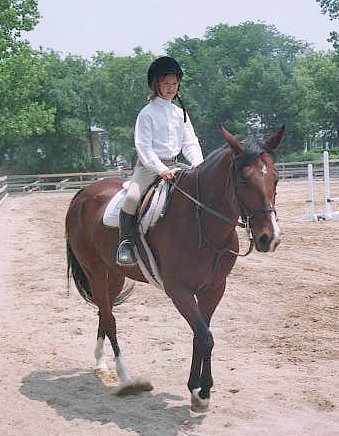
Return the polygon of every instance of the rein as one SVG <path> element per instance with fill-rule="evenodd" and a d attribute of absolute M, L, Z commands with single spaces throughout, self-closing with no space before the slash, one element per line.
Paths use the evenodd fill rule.
<path fill-rule="evenodd" d="M 250 242 L 248 250 L 243 254 L 226 247 L 222 250 L 218 249 L 212 245 L 209 241 L 207 241 L 209 245 L 217 255 L 216 264 L 218 259 L 222 256 L 227 252 L 240 257 L 244 257 L 248 255 L 252 252 L 254 246 L 254 242 L 251 236 L 251 231 L 249 222 L 253 215 L 246 214 L 246 219 L 242 212 L 241 215 L 243 222 L 236 221 L 223 214 L 222 214 L 203 203 L 179 187 L 177 182 L 169 181 L 173 189 L 175 189 L 195 204 L 197 208 L 197 214 L 199 226 L 199 246 L 201 249 L 203 239 L 201 223 L 200 210 L 203 210 L 212 215 L 233 226 L 237 226 L 246 229 L 247 234 Z M 197 173 L 197 189 L 198 187 L 198 171 Z M 206 235 L 205 238 L 206 241 Z"/>
<path fill-rule="evenodd" d="M 187 198 L 193 202 L 197 207 L 202 209 L 212 215 L 234 226 L 238 226 L 242 228 L 246 228 L 247 225 L 245 223 L 233 220 L 227 216 L 222 214 L 218 212 L 206 205 L 202 203 L 194 197 L 189 194 L 180 188 L 176 183 L 169 180 L 169 183 L 172 184 L 173 188 L 177 190 Z"/>
<path fill-rule="evenodd" d="M 253 250 L 254 244 L 251 230 L 250 221 L 260 214 L 264 214 L 274 212 L 276 215 L 276 210 L 274 206 L 266 206 L 254 211 L 250 211 L 244 206 L 240 200 L 237 192 L 236 173 L 236 166 L 234 160 L 231 165 L 233 188 L 242 222 L 232 219 L 226 215 L 222 214 L 203 203 L 199 199 L 199 183 L 198 178 L 199 174 L 197 169 L 196 175 L 197 179 L 196 183 L 197 185 L 197 195 L 194 197 L 182 189 L 178 184 L 183 173 L 179 177 L 174 183 L 171 179 L 169 182 L 172 186 L 172 189 L 175 189 L 196 205 L 197 216 L 199 229 L 199 248 L 201 248 L 203 244 L 203 239 L 217 255 L 218 259 L 227 252 L 242 257 L 247 256 Z M 249 247 L 246 253 L 242 254 L 226 247 L 226 248 L 220 250 L 213 245 L 203 233 L 203 230 L 201 222 L 201 212 L 202 210 L 219 219 L 235 227 L 237 226 L 246 229 L 247 234 L 250 242 Z"/>

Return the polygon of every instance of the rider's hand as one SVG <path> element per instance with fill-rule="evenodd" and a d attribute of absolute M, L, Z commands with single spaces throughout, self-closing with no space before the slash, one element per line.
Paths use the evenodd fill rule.
<path fill-rule="evenodd" d="M 163 180 L 167 181 L 173 179 L 175 176 L 175 171 L 169 169 L 165 170 L 163 173 L 162 172 L 160 176 L 161 176 Z"/>

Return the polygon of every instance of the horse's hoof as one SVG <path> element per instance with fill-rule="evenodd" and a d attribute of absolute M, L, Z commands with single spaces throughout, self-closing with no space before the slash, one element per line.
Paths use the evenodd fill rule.
<path fill-rule="evenodd" d="M 105 364 L 100 364 L 96 366 L 94 370 L 96 374 L 100 374 L 109 372 L 108 366 Z"/>
<path fill-rule="evenodd" d="M 204 399 L 199 396 L 199 392 L 201 391 L 201 388 L 194 388 L 191 394 L 191 410 L 197 413 L 203 413 L 208 411 L 209 409 L 209 398 Z"/>
<path fill-rule="evenodd" d="M 95 368 L 94 372 L 99 378 L 103 376 L 105 377 L 106 376 L 110 373 L 108 370 L 108 368 L 100 367 L 96 367 L 98 368 Z"/>
<path fill-rule="evenodd" d="M 151 383 L 147 381 L 141 380 L 132 380 L 121 384 L 115 389 L 114 394 L 118 396 L 136 395 L 137 394 L 141 392 L 148 392 L 153 390 L 153 387 Z"/>

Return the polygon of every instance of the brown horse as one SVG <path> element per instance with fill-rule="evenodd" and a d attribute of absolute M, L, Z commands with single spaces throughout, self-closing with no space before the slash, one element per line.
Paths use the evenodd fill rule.
<path fill-rule="evenodd" d="M 182 171 L 176 180 L 164 215 L 145 237 L 152 250 L 162 281 L 164 290 L 182 316 L 186 319 L 193 332 L 193 353 L 188 385 L 191 396 L 191 406 L 193 410 L 207 410 L 212 384 L 211 355 L 214 342 L 209 326 L 213 314 L 225 291 L 226 279 L 234 266 L 239 248 L 236 226 L 246 227 L 251 233 L 255 247 L 260 252 L 273 252 L 280 241 L 280 232 L 276 217 L 275 200 L 278 173 L 271 153 L 279 144 L 283 135 L 283 127 L 261 144 L 248 141 L 241 142 L 223 127 L 220 128 L 228 145 L 213 151 L 198 168 Z M 148 282 L 138 266 L 130 268 L 118 266 L 115 262 L 119 231 L 104 226 L 102 220 L 105 209 L 110 199 L 122 187 L 123 179 L 104 179 L 78 192 L 71 202 L 66 219 L 66 228 L 68 263 L 68 271 L 72 273 L 76 286 L 83 297 L 92 302 L 99 308 L 99 323 L 95 353 L 98 367 L 106 368 L 103 348 L 105 335 L 109 338 L 114 352 L 117 373 L 122 387 L 130 389 L 133 384 L 128 374 L 116 336 L 116 322 L 112 312 L 112 308 L 124 285 L 125 277 L 142 282 Z M 148 390 L 152 387 L 148 384 L 137 387 L 141 390 Z"/>

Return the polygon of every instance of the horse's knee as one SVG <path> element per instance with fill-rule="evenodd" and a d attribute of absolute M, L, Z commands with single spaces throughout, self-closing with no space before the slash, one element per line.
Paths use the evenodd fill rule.
<path fill-rule="evenodd" d="M 197 350 L 202 357 L 204 357 L 210 355 L 214 346 L 214 341 L 213 336 L 211 332 L 207 327 L 206 329 L 200 330 L 194 335 L 194 339 Z"/>

